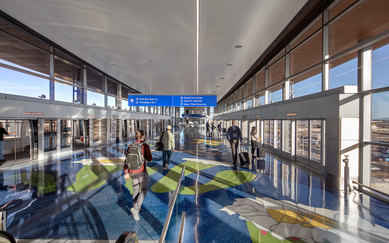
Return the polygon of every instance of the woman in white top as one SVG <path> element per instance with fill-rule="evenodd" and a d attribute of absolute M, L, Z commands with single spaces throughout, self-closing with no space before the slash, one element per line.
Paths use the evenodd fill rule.
<path fill-rule="evenodd" d="M 254 157 L 254 152 L 256 147 L 256 143 L 260 141 L 259 140 L 257 136 L 257 130 L 255 126 L 253 126 L 250 133 L 251 137 L 251 152 Z"/>

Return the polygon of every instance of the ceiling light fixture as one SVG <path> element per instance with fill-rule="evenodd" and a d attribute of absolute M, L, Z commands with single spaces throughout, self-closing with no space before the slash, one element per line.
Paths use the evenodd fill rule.
<path fill-rule="evenodd" d="M 90 47 L 94 47 L 94 45 L 90 43 L 87 43 L 83 45 L 86 45 L 84 46 Z"/>
<path fill-rule="evenodd" d="M 241 48 L 243 46 L 241 45 L 236 45 L 233 47 L 237 48 Z"/>
<path fill-rule="evenodd" d="M 224 77 L 219 78 L 222 79 L 224 79 Z"/>
<path fill-rule="evenodd" d="M 227 66 L 232 66 L 232 64 L 230 63 L 228 64 L 225 65 Z"/>

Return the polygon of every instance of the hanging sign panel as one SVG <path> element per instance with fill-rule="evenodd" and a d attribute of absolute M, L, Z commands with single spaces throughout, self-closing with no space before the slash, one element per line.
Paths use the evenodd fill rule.
<path fill-rule="evenodd" d="M 128 106 L 153 106 L 186 107 L 204 107 L 217 106 L 217 95 L 128 95 Z"/>

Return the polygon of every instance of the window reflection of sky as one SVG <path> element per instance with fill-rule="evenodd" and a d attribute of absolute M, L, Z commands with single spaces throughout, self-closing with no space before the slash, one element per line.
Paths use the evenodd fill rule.
<path fill-rule="evenodd" d="M 49 98 L 49 80 L 35 76 L 2 67 L 0 67 L 0 92 L 5 93 L 33 97 L 39 98 L 43 95 Z M 373 50 L 372 61 L 372 89 L 380 88 L 389 86 L 389 45 Z M 351 60 L 330 69 L 330 80 L 329 87 L 330 89 L 347 85 L 357 85 L 357 77 L 358 73 L 357 58 Z M 294 97 L 298 97 L 303 96 L 321 91 L 321 73 L 293 85 L 293 93 Z M 385 92 L 372 95 L 372 119 L 389 118 L 389 112 L 386 108 L 389 104 L 389 93 Z M 65 84 L 55 83 L 55 99 L 60 101 L 73 102 L 73 87 Z M 92 91 L 88 91 L 88 105 L 96 104 L 98 106 L 104 107 L 104 95 Z M 48 77 L 47 75 L 7 61 L 0 59 L 0 63 Z M 282 90 L 280 89 L 270 94 L 270 99 L 274 102 L 282 101 Z M 108 105 L 112 107 L 116 105 L 113 97 L 108 97 Z M 260 104 L 264 105 L 264 96 L 261 96 L 259 100 Z M 122 101 L 123 108 L 128 107 L 127 101 Z M 235 109 L 238 109 L 237 103 Z M 247 105 L 250 106 L 249 102 Z"/>

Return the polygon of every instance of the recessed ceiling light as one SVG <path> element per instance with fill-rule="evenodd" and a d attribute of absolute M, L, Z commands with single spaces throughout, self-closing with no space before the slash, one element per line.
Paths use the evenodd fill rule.
<path fill-rule="evenodd" d="M 215 86 L 218 88 L 221 86 L 219 85 Z"/>
<path fill-rule="evenodd" d="M 94 45 L 90 43 L 87 43 L 83 45 L 86 45 L 84 46 L 90 47 L 94 47 Z"/>
<path fill-rule="evenodd" d="M 224 77 L 219 78 L 222 79 L 224 79 Z"/>
<path fill-rule="evenodd" d="M 228 66 L 232 66 L 232 64 L 230 63 L 228 64 L 226 65 Z"/>
<path fill-rule="evenodd" d="M 243 46 L 241 45 L 236 45 L 233 47 L 237 48 L 241 48 Z"/>
<path fill-rule="evenodd" d="M 118 64 L 116 63 L 109 63 L 113 66 L 118 66 Z"/>

